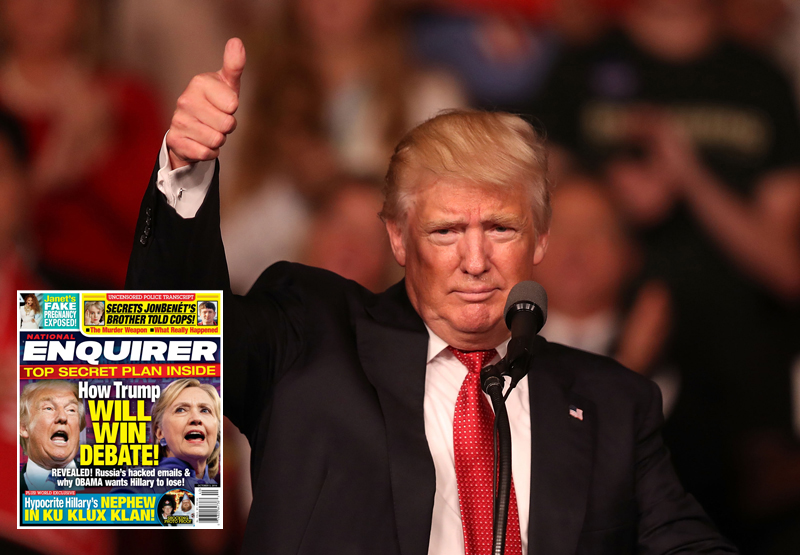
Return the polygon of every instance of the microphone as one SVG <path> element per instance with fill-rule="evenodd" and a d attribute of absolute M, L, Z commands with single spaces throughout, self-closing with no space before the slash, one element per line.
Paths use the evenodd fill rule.
<path fill-rule="evenodd" d="M 504 374 L 509 375 L 511 380 L 508 392 L 526 375 L 531 357 L 531 346 L 533 338 L 541 329 L 546 321 L 547 315 L 547 294 L 541 285 L 533 281 L 523 281 L 514 286 L 509 294 L 504 311 L 505 321 L 512 334 L 505 359 L 508 366 L 504 370 Z"/>
<path fill-rule="evenodd" d="M 509 294 L 504 312 L 505 321 L 512 334 L 505 357 L 496 364 L 482 369 L 480 375 L 482 389 L 489 395 L 495 412 L 496 449 L 494 458 L 496 479 L 493 520 L 493 555 L 500 555 L 504 552 L 511 484 L 511 433 L 505 402 L 507 395 L 527 373 L 531 357 L 531 346 L 534 337 L 545 324 L 547 309 L 547 298 L 544 288 L 536 282 L 527 281 L 519 283 L 513 287 Z M 505 398 L 503 394 L 504 375 L 512 377 Z"/>

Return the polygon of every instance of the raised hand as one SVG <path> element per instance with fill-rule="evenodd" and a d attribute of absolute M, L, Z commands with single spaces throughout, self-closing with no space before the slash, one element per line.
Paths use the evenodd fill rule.
<path fill-rule="evenodd" d="M 216 72 L 196 75 L 178 99 L 177 104 L 166 140 L 172 170 L 199 161 L 216 159 L 219 154 L 219 150 L 225 142 L 227 135 L 235 129 L 237 123 L 234 115 L 239 105 L 240 82 L 246 59 L 244 45 L 240 39 L 232 38 L 227 42 L 224 53 L 222 68 Z"/>

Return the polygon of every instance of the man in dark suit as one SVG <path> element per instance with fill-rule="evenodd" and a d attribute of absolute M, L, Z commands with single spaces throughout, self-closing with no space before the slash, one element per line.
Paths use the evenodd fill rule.
<path fill-rule="evenodd" d="M 468 388 L 474 370 L 504 354 L 509 336 L 502 311 L 511 286 L 530 277 L 531 269 L 544 257 L 550 220 L 543 144 L 529 125 L 512 115 L 459 112 L 441 115 L 411 131 L 397 147 L 389 168 L 383 216 L 396 260 L 406 269 L 406 279 L 378 296 L 332 273 L 282 262 L 267 269 L 245 298 L 231 295 L 219 227 L 218 166 L 213 162 L 225 137 L 233 128 L 245 51 L 237 38 L 227 44 L 222 71 L 196 77 L 182 96 L 142 206 L 128 276 L 128 288 L 225 289 L 225 413 L 251 441 L 254 495 L 243 550 L 270 553 L 370 553 L 415 555 L 489 552 L 481 535 L 492 507 L 465 510 L 477 488 L 492 486 L 465 478 L 461 420 L 468 411 L 461 402 L 487 403 L 482 394 Z M 530 372 L 507 399 L 514 443 L 514 498 L 508 552 L 556 555 L 574 553 L 734 553 L 676 479 L 658 431 L 662 421 L 660 395 L 655 385 L 611 361 L 536 339 Z"/>

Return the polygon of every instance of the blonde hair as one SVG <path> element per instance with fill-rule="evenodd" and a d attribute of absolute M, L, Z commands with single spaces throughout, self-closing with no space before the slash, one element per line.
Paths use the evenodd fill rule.
<path fill-rule="evenodd" d="M 157 432 L 161 427 L 166 410 L 184 390 L 190 387 L 198 387 L 211 397 L 215 415 L 219 421 L 216 440 L 217 444 L 207 460 L 210 477 L 215 477 L 219 471 L 220 443 L 222 423 L 221 418 L 221 403 L 219 395 L 213 385 L 201 382 L 194 378 L 184 378 L 173 381 L 165 388 L 151 410 L 151 439 L 154 443 L 158 443 Z M 159 445 L 159 459 L 167 458 L 166 448 Z"/>
<path fill-rule="evenodd" d="M 86 302 L 85 301 L 84 322 L 87 322 L 89 319 L 89 310 L 93 307 L 101 309 L 101 314 L 100 321 L 102 322 L 104 319 L 104 302 L 100 301 L 90 301 Z"/>
<path fill-rule="evenodd" d="M 547 158 L 544 141 L 531 125 L 518 116 L 506 113 L 469 110 L 451 110 L 439 114 L 408 132 L 396 147 L 390 162 L 384 189 L 385 200 L 380 216 L 385 221 L 404 223 L 420 178 L 427 173 L 439 177 L 463 180 L 476 184 L 505 188 L 522 185 L 529 191 L 536 233 L 543 234 L 548 231 L 551 217 L 550 186 L 547 176 Z"/>
<path fill-rule="evenodd" d="M 19 415 L 20 427 L 29 428 L 30 423 L 34 410 L 33 406 L 35 401 L 41 394 L 44 390 L 69 390 L 75 397 L 78 400 L 80 427 L 81 432 L 86 428 L 84 404 L 79 396 L 78 384 L 62 380 L 39 380 L 25 386 L 20 396 L 20 411 Z M 27 455 L 28 438 L 20 436 L 23 452 Z"/>

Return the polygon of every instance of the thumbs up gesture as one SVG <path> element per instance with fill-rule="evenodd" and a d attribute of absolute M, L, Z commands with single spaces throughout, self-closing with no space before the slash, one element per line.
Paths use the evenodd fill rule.
<path fill-rule="evenodd" d="M 232 38 L 226 43 L 222 68 L 216 72 L 197 75 L 193 78 L 186 89 L 178 99 L 177 104 L 166 140 L 172 170 L 199 161 L 216 159 L 219 154 L 219 150 L 226 140 L 227 135 L 236 128 L 236 120 L 234 115 L 239 105 L 240 82 L 246 59 L 244 45 L 240 39 Z"/>

